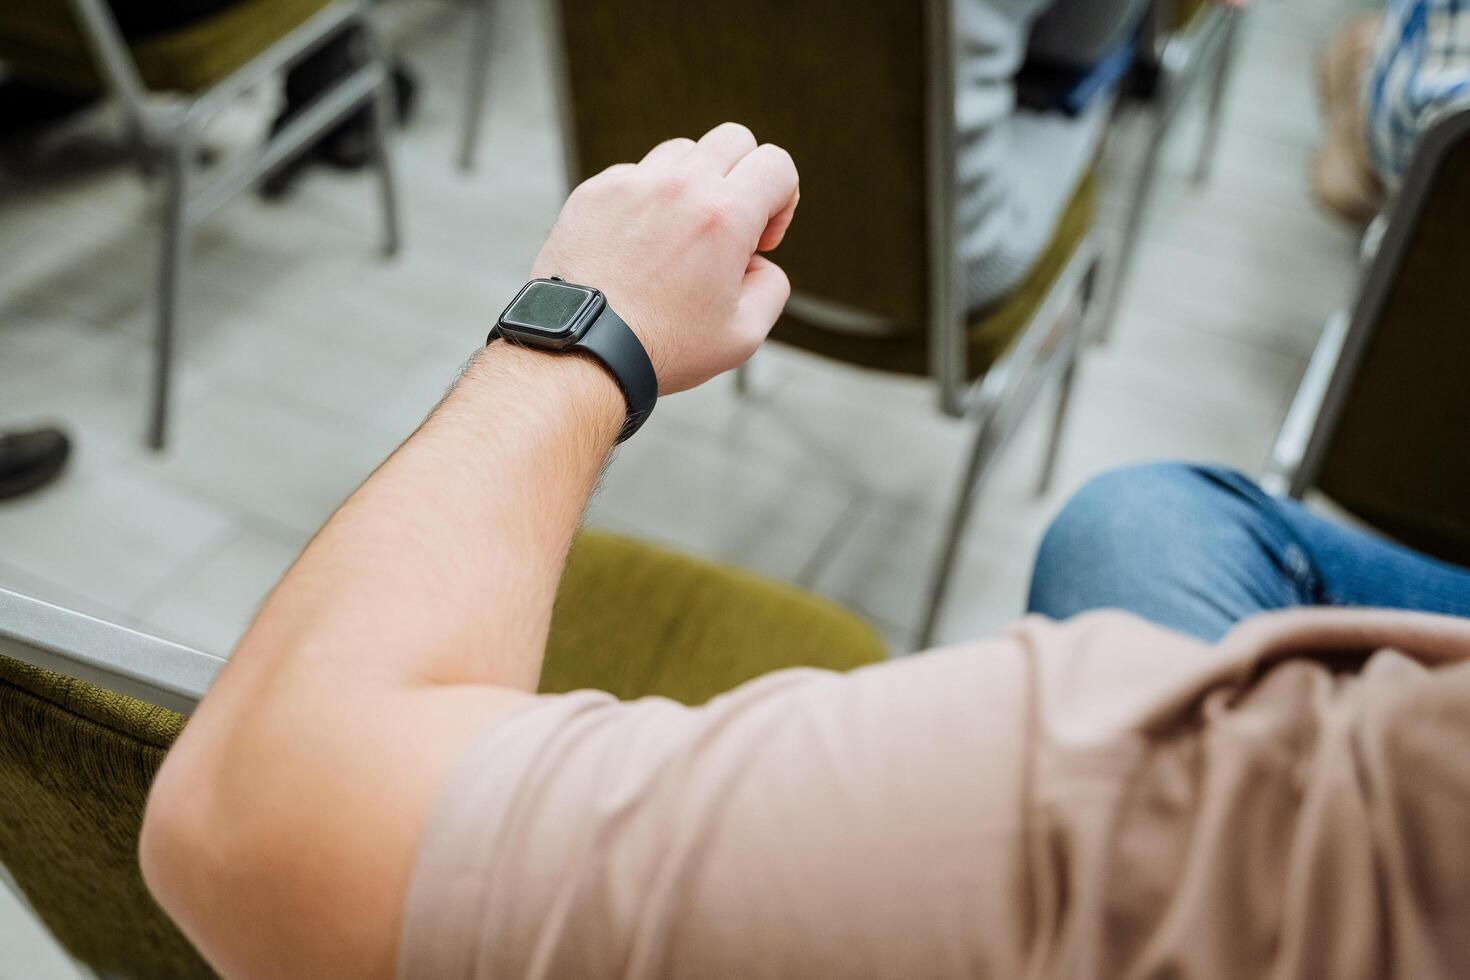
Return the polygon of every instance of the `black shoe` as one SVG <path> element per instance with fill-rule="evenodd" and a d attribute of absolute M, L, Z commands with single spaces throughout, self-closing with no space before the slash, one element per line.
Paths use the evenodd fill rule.
<path fill-rule="evenodd" d="M 66 119 L 97 102 L 100 97 L 90 94 L 79 95 L 62 89 L 55 89 L 32 83 L 12 76 L 0 80 L 0 144 L 27 137 L 48 126 Z"/>
<path fill-rule="evenodd" d="M 342 170 L 357 170 L 371 162 L 374 148 L 372 113 L 376 107 L 364 106 L 282 162 L 260 185 L 260 195 L 267 200 L 277 200 L 288 194 L 296 182 L 313 163 L 320 162 Z M 368 62 L 367 40 L 362 31 L 354 27 L 343 31 L 292 67 L 287 74 L 284 90 L 286 105 L 273 123 L 272 136 L 276 135 L 299 115 L 312 107 L 321 94 Z M 406 64 L 396 58 L 392 65 L 394 111 L 400 126 L 406 125 L 416 106 L 417 83 Z"/>
<path fill-rule="evenodd" d="M 70 451 L 70 444 L 66 435 L 59 430 L 47 428 L 28 432 L 0 433 L 0 499 L 16 497 L 38 489 L 55 479 L 62 471 Z"/>

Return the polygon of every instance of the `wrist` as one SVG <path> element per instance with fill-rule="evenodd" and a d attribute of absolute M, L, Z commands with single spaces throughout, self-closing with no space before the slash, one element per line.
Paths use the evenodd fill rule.
<path fill-rule="evenodd" d="M 486 342 L 497 339 L 539 351 L 588 354 L 606 369 L 624 394 L 627 411 L 619 442 L 632 436 L 644 423 L 656 405 L 660 383 L 651 359 L 639 336 L 608 304 L 605 296 L 595 287 L 570 283 L 556 276 L 532 279 L 521 289 L 499 317 Z"/>
<path fill-rule="evenodd" d="M 497 339 L 478 352 L 455 389 L 456 398 L 462 397 L 478 414 L 504 422 L 511 421 L 532 431 L 570 429 L 585 437 L 605 454 L 615 443 L 627 416 L 626 400 L 615 378 L 591 355 L 542 351 Z"/>

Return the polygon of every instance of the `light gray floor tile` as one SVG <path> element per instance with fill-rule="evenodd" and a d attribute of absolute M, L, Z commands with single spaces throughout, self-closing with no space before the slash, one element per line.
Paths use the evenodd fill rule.
<path fill-rule="evenodd" d="M 84 980 L 85 976 L 62 951 L 30 911 L 4 882 L 0 881 L 0 961 L 0 980 Z"/>
<path fill-rule="evenodd" d="M 64 422 L 80 454 L 90 457 L 104 454 L 119 458 L 137 453 L 142 442 L 153 374 L 152 348 L 131 335 L 68 317 L 44 319 L 16 315 L 0 318 L 0 360 L 5 376 L 0 386 L 0 417 L 8 427 L 43 422 Z M 173 406 L 181 413 L 206 390 L 207 382 L 185 362 L 175 372 Z"/>
<path fill-rule="evenodd" d="M 812 586 L 819 592 L 860 611 L 884 629 L 899 654 L 913 651 L 917 627 L 925 604 L 941 540 L 940 526 L 928 512 L 904 506 L 885 503 L 868 507 L 845 529 L 827 565 Z M 966 538 L 966 548 L 956 566 L 939 635 L 940 643 L 987 636 L 1022 614 L 1030 571 L 1029 535 L 1021 527 L 985 520 L 982 512 L 981 521 Z M 1032 524 L 1039 521 L 1042 504 L 1032 503 Z"/>
<path fill-rule="evenodd" d="M 158 600 L 149 601 L 136 609 L 138 620 L 147 631 L 222 657 L 231 651 L 269 590 L 274 586 L 305 544 L 305 537 L 290 537 L 247 529 L 233 537 L 202 564 L 192 568 Z"/>
<path fill-rule="evenodd" d="M 240 514 L 244 522 L 297 534 L 313 533 L 399 441 L 396 435 L 285 404 L 268 388 L 250 389 L 223 385 L 177 420 L 169 451 L 161 456 L 139 456 L 132 464 L 146 472 L 157 474 Z"/>
<path fill-rule="evenodd" d="M 672 427 L 655 428 L 652 424 L 623 446 L 592 504 L 589 523 L 661 542 L 693 553 L 713 556 L 763 573 L 790 580 L 796 579 L 850 504 L 853 494 L 817 473 L 793 471 L 756 454 L 732 451 L 677 437 Z"/>
<path fill-rule="evenodd" d="M 1138 391 L 1169 405 L 1176 405 L 1267 438 L 1278 429 L 1302 369 L 1301 359 L 1257 347 L 1244 341 L 1191 328 L 1190 324 L 1130 310 L 1122 318 L 1110 343 L 1087 354 L 1091 366 L 1121 380 L 1136 383 Z"/>
<path fill-rule="evenodd" d="M 79 465 L 62 481 L 32 496 L 0 504 L 0 561 L 38 579 L 112 609 L 127 610 L 180 566 L 220 542 L 232 527 L 226 510 L 180 490 L 156 476 L 119 467 Z"/>
<path fill-rule="evenodd" d="M 1162 459 L 1208 460 L 1250 472 L 1258 472 L 1270 444 L 1271 433 L 1255 431 L 1215 419 L 1188 404 L 1173 405 L 1140 391 L 1136 384 L 1101 360 L 1083 364 L 1077 384 L 1076 411 L 1071 414 L 1059 461 L 1056 486 L 1051 497 L 1066 496 L 1088 478 L 1116 466 Z M 1039 427 L 1033 422 L 1031 439 L 1040 434 Z M 1024 442 L 1015 449 L 1019 456 Z"/>
<path fill-rule="evenodd" d="M 721 378 L 708 390 L 668 400 L 669 418 L 696 431 L 701 441 L 729 452 L 778 461 L 780 466 L 867 493 L 878 493 L 936 511 L 947 506 L 951 486 L 969 442 L 970 426 L 940 415 L 933 403 L 932 388 L 814 359 L 782 350 L 779 356 L 765 356 L 753 367 L 752 396 L 743 399 Z"/>
<path fill-rule="evenodd" d="M 138 629 L 140 623 L 123 607 L 111 605 L 60 584 L 40 578 L 28 571 L 0 560 L 0 588 L 32 597 L 109 622 Z"/>
<path fill-rule="evenodd" d="M 80 318 L 97 325 L 109 326 L 137 316 L 150 297 L 154 235 L 149 225 L 106 221 L 89 230 L 52 222 L 39 225 L 22 250 L 0 263 L 0 317 L 7 319 L 20 312 L 43 317 Z"/>

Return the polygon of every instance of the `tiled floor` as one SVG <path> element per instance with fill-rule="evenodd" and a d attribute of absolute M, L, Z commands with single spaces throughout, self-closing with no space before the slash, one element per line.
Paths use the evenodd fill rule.
<path fill-rule="evenodd" d="M 378 224 L 369 177 L 315 173 L 286 205 L 238 200 L 201 233 L 190 277 L 172 448 L 160 457 L 141 448 L 153 238 L 147 190 L 96 126 L 78 126 L 32 154 L 0 164 L 0 423 L 62 419 L 78 437 L 75 467 L 53 490 L 0 507 L 0 583 L 218 652 L 228 651 L 259 599 L 319 523 L 432 404 L 524 274 L 565 193 L 536 0 L 503 1 L 481 169 L 467 177 L 453 166 L 464 53 L 456 6 L 419 0 L 388 7 L 398 41 L 424 76 L 422 111 L 399 148 L 408 250 L 389 263 L 375 253 Z M 1302 174 L 1315 131 L 1309 59 L 1342 10 L 1323 0 L 1260 0 L 1249 21 L 1213 182 L 1201 190 L 1187 181 L 1195 121 L 1186 121 L 1172 147 L 1113 342 L 1087 354 L 1055 488 L 1042 500 L 1031 494 L 1042 432 L 1033 424 L 1007 454 L 979 504 L 943 633 L 949 639 L 990 631 L 1020 611 L 1034 543 L 1049 516 L 1086 477 L 1121 463 L 1164 457 L 1198 457 L 1258 470 L 1324 318 L 1350 287 L 1354 241 L 1310 208 Z M 756 360 L 753 397 L 739 402 L 727 382 L 670 399 L 621 454 L 594 504 L 591 521 L 801 583 L 843 601 L 877 622 L 900 651 L 910 648 L 921 595 L 967 439 L 964 425 L 938 418 L 924 385 L 875 377 L 772 348 Z M 0 907 L 0 954 L 0 980 L 69 975 L 65 964 L 12 908 Z M 1125 134 L 1112 153 L 1115 165 L 1132 151 Z"/>

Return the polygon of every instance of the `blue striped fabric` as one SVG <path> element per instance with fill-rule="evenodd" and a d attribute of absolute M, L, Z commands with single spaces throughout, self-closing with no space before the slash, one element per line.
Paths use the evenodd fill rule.
<path fill-rule="evenodd" d="M 1389 0 L 1385 21 L 1379 36 L 1365 94 L 1369 149 L 1375 169 L 1389 186 L 1395 185 L 1407 166 L 1416 141 L 1438 109 L 1470 95 L 1470 0 Z"/>

